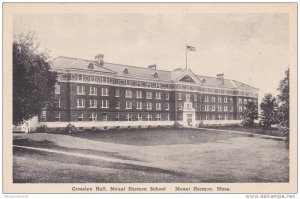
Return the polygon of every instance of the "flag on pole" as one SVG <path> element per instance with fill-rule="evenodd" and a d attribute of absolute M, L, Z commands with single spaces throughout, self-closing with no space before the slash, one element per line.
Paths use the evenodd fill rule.
<path fill-rule="evenodd" d="M 186 48 L 187 46 L 187 50 L 192 51 L 196 51 L 196 48 L 192 46 L 187 45 Z"/>

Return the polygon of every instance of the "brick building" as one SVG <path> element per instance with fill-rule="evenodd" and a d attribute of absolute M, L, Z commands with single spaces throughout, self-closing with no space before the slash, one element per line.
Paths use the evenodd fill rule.
<path fill-rule="evenodd" d="M 173 71 L 158 70 L 156 65 L 151 65 L 146 68 L 124 65 L 108 63 L 103 61 L 103 55 L 100 54 L 95 56 L 95 60 L 88 60 L 65 57 L 58 57 L 52 61 L 52 70 L 59 72 L 58 81 L 56 86 L 54 106 L 45 109 L 39 117 L 39 121 L 43 123 L 52 124 L 74 123 L 78 126 L 86 124 L 93 125 L 119 125 L 125 122 L 127 124 L 148 124 L 155 123 L 162 124 L 166 122 L 170 124 L 176 121 L 184 125 L 191 126 L 197 126 L 200 122 L 211 121 L 219 121 L 228 122 L 241 119 L 241 113 L 248 102 L 252 101 L 257 104 L 258 89 L 234 80 L 224 79 L 224 74 L 218 74 L 217 77 L 211 77 L 196 75 L 189 69 L 176 69 Z"/>

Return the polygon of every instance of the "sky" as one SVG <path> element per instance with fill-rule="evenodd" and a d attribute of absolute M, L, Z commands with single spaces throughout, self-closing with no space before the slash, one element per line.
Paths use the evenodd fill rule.
<path fill-rule="evenodd" d="M 156 64 L 158 69 L 165 70 L 173 70 L 180 67 L 184 68 L 186 58 L 185 44 L 196 47 L 196 51 L 188 53 L 188 68 L 198 75 L 214 76 L 218 73 L 224 73 L 224 78 L 236 80 L 250 85 L 259 89 L 259 99 L 263 97 L 266 92 L 276 95 L 279 82 L 284 76 L 284 71 L 290 66 L 289 37 L 289 15 L 282 13 L 256 14 L 252 13 L 238 14 L 221 14 L 215 13 L 207 14 L 203 13 L 187 14 L 161 13 L 113 13 L 109 14 L 19 14 L 14 16 L 14 35 L 34 31 L 41 44 L 40 48 L 50 50 L 51 57 L 64 56 L 93 60 L 96 54 L 104 54 L 104 61 L 106 62 L 145 67 L 151 64 Z"/>

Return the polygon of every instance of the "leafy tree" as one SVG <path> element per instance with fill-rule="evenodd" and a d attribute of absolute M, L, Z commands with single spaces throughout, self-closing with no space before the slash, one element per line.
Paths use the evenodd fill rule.
<path fill-rule="evenodd" d="M 14 37 L 13 46 L 13 124 L 19 124 L 27 120 L 40 113 L 42 108 L 47 104 L 47 102 L 53 98 L 54 94 L 57 73 L 50 71 L 50 65 L 48 61 L 49 57 L 47 53 L 38 51 L 39 47 L 39 43 L 34 34 L 30 32 L 25 35 L 23 34 Z"/>
<path fill-rule="evenodd" d="M 278 96 L 279 105 L 278 110 L 278 119 L 281 126 L 283 126 L 283 129 L 282 129 L 288 140 L 289 136 L 289 70 L 288 68 L 285 72 L 285 76 L 280 82 L 280 86 L 279 84 L 278 90 L 280 93 Z"/>
<path fill-rule="evenodd" d="M 246 106 L 245 107 L 244 111 L 242 112 L 243 120 L 242 122 L 243 126 L 248 127 L 253 127 L 254 125 L 254 120 L 258 118 L 258 111 L 257 107 L 254 102 L 248 102 Z"/>
<path fill-rule="evenodd" d="M 278 120 L 277 119 L 277 102 L 276 98 L 272 96 L 273 95 L 269 93 L 265 95 L 260 105 L 261 111 L 260 116 L 261 120 L 260 121 L 264 128 L 269 128 L 271 131 L 271 126 L 272 124 L 276 124 Z"/>

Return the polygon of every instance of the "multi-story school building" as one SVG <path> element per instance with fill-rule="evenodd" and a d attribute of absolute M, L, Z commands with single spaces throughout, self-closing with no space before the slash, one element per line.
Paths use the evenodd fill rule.
<path fill-rule="evenodd" d="M 194 74 L 190 69 L 176 69 L 172 71 L 161 70 L 155 65 L 151 65 L 146 68 L 104 62 L 102 54 L 95 56 L 95 60 L 87 60 L 60 56 L 53 60 L 51 69 L 58 72 L 58 82 L 56 86 L 54 106 L 50 106 L 42 111 L 42 113 L 39 117 L 39 122 L 47 124 L 66 124 L 71 123 L 77 126 L 109 126 L 155 124 L 174 124 L 175 121 L 185 126 L 197 126 L 199 123 L 209 121 L 221 121 L 226 124 L 241 119 L 241 113 L 248 102 L 252 101 L 257 105 L 258 89 L 234 80 L 225 79 L 223 74 L 219 74 L 215 77 L 209 77 Z"/>

